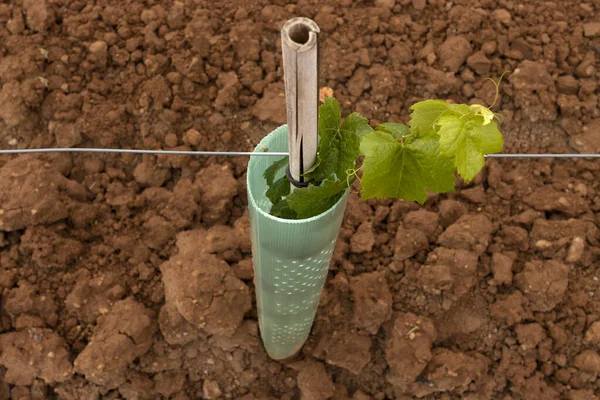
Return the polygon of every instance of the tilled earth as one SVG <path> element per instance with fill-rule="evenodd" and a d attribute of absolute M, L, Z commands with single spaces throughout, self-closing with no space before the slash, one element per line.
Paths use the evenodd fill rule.
<path fill-rule="evenodd" d="M 377 399 L 545 399 L 592 400 L 600 394 L 600 220 L 599 163 L 592 160 L 491 160 L 474 182 L 444 196 L 432 195 L 424 207 L 401 201 L 362 201 L 352 194 L 313 332 L 299 356 L 282 364 L 269 359 L 260 343 L 255 306 L 245 183 L 247 158 L 208 158 L 62 154 L 0 158 L 0 399 Z M 600 121 L 597 59 L 600 55 L 600 1 L 426 0 L 303 1 L 107 0 L 13 0 L 0 3 L 0 140 L 2 148 L 73 146 L 217 150 L 250 150 L 266 134 L 285 121 L 279 30 L 286 20 L 297 15 L 311 17 L 322 27 L 322 86 L 331 87 L 346 113 L 357 110 L 374 122 L 406 120 L 411 103 L 428 98 L 491 104 L 496 90 L 487 77 L 497 78 L 507 71 L 495 109 L 503 116 L 507 152 L 599 152 Z"/>

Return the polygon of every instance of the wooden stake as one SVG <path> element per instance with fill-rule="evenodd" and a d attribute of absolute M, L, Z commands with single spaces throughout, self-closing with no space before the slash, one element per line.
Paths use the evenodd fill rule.
<path fill-rule="evenodd" d="M 281 32 L 288 127 L 289 161 L 289 171 L 292 179 L 301 184 L 305 182 L 303 175 L 313 166 L 316 160 L 318 139 L 318 43 L 318 36 L 320 30 L 317 24 L 308 18 L 299 17 L 290 20 L 285 24 Z"/>

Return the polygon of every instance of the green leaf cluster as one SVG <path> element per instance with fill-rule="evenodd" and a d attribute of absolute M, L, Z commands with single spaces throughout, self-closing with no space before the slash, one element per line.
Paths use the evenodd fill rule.
<path fill-rule="evenodd" d="M 343 195 L 345 191 L 353 182 L 357 159 L 360 154 L 360 138 L 372 131 L 367 120 L 356 113 L 351 114 L 342 122 L 339 102 L 332 98 L 326 98 L 323 105 L 319 108 L 319 119 L 318 126 L 319 138 L 317 160 L 312 168 L 304 174 L 305 179 L 314 181 L 307 188 L 295 188 L 291 192 L 289 182 L 285 176 L 275 182 L 274 178 L 278 171 L 287 165 L 287 158 L 273 164 L 265 173 L 265 178 L 269 187 L 266 194 L 272 203 L 271 214 L 281 218 L 301 219 L 313 217 L 326 211 L 334 205 Z"/>
<path fill-rule="evenodd" d="M 453 191 L 455 183 L 455 170 L 467 182 L 471 181 L 484 166 L 484 155 L 502 151 L 503 142 L 502 135 L 495 120 L 495 114 L 482 105 L 450 104 L 440 100 L 429 100 L 413 104 L 409 125 L 388 122 L 379 125 L 373 130 L 366 119 L 355 113 L 350 114 L 342 123 L 339 103 L 334 99 L 326 99 L 319 111 L 319 132 L 318 161 L 304 176 L 321 184 L 290 191 L 290 185 L 286 178 L 274 179 L 278 170 L 287 164 L 287 159 L 280 160 L 264 173 L 269 187 L 267 195 L 273 204 L 271 214 L 284 218 L 307 218 L 320 214 L 335 204 L 355 179 L 356 163 L 359 156 L 364 155 L 362 167 L 361 193 L 362 199 L 379 198 L 394 198 L 425 203 L 428 191 L 441 193 Z"/>

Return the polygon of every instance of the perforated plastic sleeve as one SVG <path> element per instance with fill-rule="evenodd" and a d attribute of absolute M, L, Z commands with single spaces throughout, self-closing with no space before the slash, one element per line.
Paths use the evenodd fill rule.
<path fill-rule="evenodd" d="M 252 157 L 249 163 L 247 178 L 255 284 L 261 334 L 264 345 L 269 355 L 275 359 L 283 359 L 292 356 L 302 347 L 310 332 L 328 271 L 347 201 L 348 192 L 328 211 L 318 216 L 302 220 L 287 220 L 274 217 L 268 214 L 271 204 L 265 193 L 267 188 L 263 172 L 279 158 L 273 157 Z M 260 142 L 254 151 L 287 151 L 287 126 L 284 125 L 272 132 Z M 284 175 L 283 169 L 277 178 Z"/>

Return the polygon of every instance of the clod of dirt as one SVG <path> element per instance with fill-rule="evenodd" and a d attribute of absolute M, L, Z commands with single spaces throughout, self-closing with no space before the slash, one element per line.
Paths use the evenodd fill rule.
<path fill-rule="evenodd" d="M 418 279 L 425 291 L 438 295 L 443 292 L 450 299 L 457 300 L 469 292 L 469 290 L 477 283 L 477 267 L 478 257 L 475 253 L 459 249 L 457 250 L 438 247 L 428 255 L 427 264 L 420 267 L 417 274 Z"/>
<path fill-rule="evenodd" d="M 198 191 L 189 179 L 180 179 L 171 191 L 165 188 L 148 188 L 142 193 L 142 197 L 147 203 L 151 207 L 161 216 L 172 225 L 175 229 L 179 230 L 184 228 L 191 224 L 196 213 L 199 213 L 198 200 Z"/>
<path fill-rule="evenodd" d="M 145 375 L 131 370 L 126 371 L 127 381 L 119 386 L 119 394 L 127 400 L 151 400 L 154 394 L 153 392 L 154 386 L 153 381 Z"/>
<path fill-rule="evenodd" d="M 487 57 L 483 51 L 478 51 L 468 57 L 467 61 L 467 65 L 476 72 L 479 76 L 488 77 L 492 64 L 491 60 L 487 58 Z"/>
<path fill-rule="evenodd" d="M 421 231 L 417 229 L 406 229 L 400 226 L 397 231 L 393 242 L 394 256 L 396 260 L 401 261 L 406 260 L 410 258 L 420 251 L 429 248 L 429 242 L 427 236 Z"/>
<path fill-rule="evenodd" d="M 598 400 L 599 398 L 594 392 L 593 390 L 588 390 L 584 389 L 578 390 L 573 389 L 569 391 L 568 396 L 568 400 Z"/>
<path fill-rule="evenodd" d="M 547 381 L 542 373 L 538 372 L 532 376 L 519 382 L 514 387 L 515 394 L 525 399 L 561 399 L 559 392 L 546 382 Z"/>
<path fill-rule="evenodd" d="M 438 348 L 432 351 L 433 356 L 424 373 L 424 377 L 429 384 L 418 382 L 412 384 L 411 386 L 417 397 L 422 397 L 430 393 L 451 391 L 457 389 L 462 392 L 467 388 L 469 384 L 481 376 L 487 373 L 489 361 L 483 356 L 476 354 L 470 356 L 464 353 L 457 353 L 444 348 Z"/>
<path fill-rule="evenodd" d="M 593 38 L 598 37 L 600 36 L 600 22 L 591 22 L 583 24 L 583 33 L 585 37 Z"/>
<path fill-rule="evenodd" d="M 117 302 L 109 312 L 99 318 L 97 327 L 88 344 L 75 360 L 74 365 L 77 372 L 85 375 L 87 380 L 97 385 L 112 389 L 117 387 L 126 380 L 125 371 L 129 365 L 139 357 L 146 353 L 152 345 L 152 337 L 156 329 L 153 312 L 130 297 L 124 300 Z"/>
<path fill-rule="evenodd" d="M 592 323 L 585 333 L 584 340 L 587 343 L 594 345 L 600 345 L 600 321 L 595 321 L 597 322 Z"/>
<path fill-rule="evenodd" d="M 97 68 L 101 70 L 105 69 L 106 67 L 108 55 L 108 44 L 104 41 L 99 40 L 92 43 L 89 47 L 89 54 L 88 61 Z"/>
<path fill-rule="evenodd" d="M 478 254 L 482 254 L 486 249 L 491 239 L 491 235 L 494 230 L 493 226 L 489 219 L 485 216 L 480 214 L 467 214 L 458 219 L 455 223 L 449 226 L 439 237 L 438 243 L 445 247 L 455 249 L 462 249 L 472 251 Z"/>
<path fill-rule="evenodd" d="M 172 345 L 184 345 L 204 336 L 203 332 L 187 321 L 177 310 L 173 305 L 166 305 L 161 308 L 158 320 L 159 325 L 166 342 Z"/>
<path fill-rule="evenodd" d="M 243 259 L 237 263 L 232 266 L 233 271 L 238 278 L 244 281 L 248 281 L 253 279 L 254 275 L 253 263 L 252 260 L 247 259 Z"/>
<path fill-rule="evenodd" d="M 550 185 L 546 185 L 537 189 L 530 195 L 524 198 L 524 202 L 530 205 L 539 211 L 558 211 L 570 216 L 577 216 L 586 212 L 589 210 L 586 200 L 574 193 L 566 193 L 557 191 Z"/>
<path fill-rule="evenodd" d="M 499 299 L 490 306 L 490 312 L 493 317 L 505 322 L 506 324 L 510 326 L 522 321 L 530 315 L 523 307 L 523 303 L 525 299 L 522 293 L 516 290 L 515 292 L 507 296 L 503 299 Z"/>
<path fill-rule="evenodd" d="M 408 385 L 414 382 L 424 369 L 432 358 L 431 349 L 432 345 L 436 338 L 437 334 L 433 321 L 426 317 L 418 316 L 412 313 L 399 313 L 396 317 L 390 339 L 387 345 L 386 358 L 390 370 L 387 376 L 387 380 L 394 385 L 404 388 Z"/>
<path fill-rule="evenodd" d="M 569 144 L 580 153 L 596 153 L 600 152 L 600 118 L 598 118 L 593 120 L 584 126 L 581 134 L 573 135 L 569 140 Z"/>
<path fill-rule="evenodd" d="M 429 240 L 433 242 L 437 237 L 441 231 L 439 224 L 439 219 L 438 214 L 424 209 L 418 210 L 407 213 L 402 224 L 408 229 L 416 229 L 422 231 L 427 236 Z"/>
<path fill-rule="evenodd" d="M 31 113 L 29 109 L 22 98 L 22 87 L 17 81 L 11 81 L 3 85 L 0 91 L 0 117 L 9 127 L 18 126 L 27 120 Z"/>
<path fill-rule="evenodd" d="M 344 368 L 357 376 L 362 370 L 371 360 L 371 355 L 370 351 L 372 344 L 370 337 L 360 335 L 356 333 L 344 331 L 334 331 L 331 337 L 327 340 L 325 361 L 329 364 Z"/>
<path fill-rule="evenodd" d="M 27 25 L 32 30 L 40 32 L 44 31 L 49 24 L 48 17 L 49 19 L 49 11 L 45 0 L 23 0 L 23 11 Z"/>
<path fill-rule="evenodd" d="M 502 240 L 503 245 L 505 249 L 511 249 L 521 251 L 525 251 L 529 249 L 529 234 L 527 230 L 518 226 L 508 225 L 503 225 L 498 235 Z"/>
<path fill-rule="evenodd" d="M 566 238 L 567 242 L 577 237 L 582 238 L 586 238 L 588 242 L 594 245 L 598 243 L 597 235 L 599 230 L 593 222 L 577 219 L 557 220 L 536 219 L 533 223 L 531 234 L 531 238 L 534 245 L 540 241 L 544 241 L 558 244 L 563 242 Z"/>
<path fill-rule="evenodd" d="M 212 334 L 231 335 L 241 323 L 245 313 L 251 308 L 250 293 L 247 286 L 234 275 L 227 263 L 213 255 L 197 251 L 197 245 L 192 241 L 186 240 L 186 234 L 178 236 L 177 246 L 180 253 L 161 265 L 162 278 L 165 289 L 165 297 L 167 305 L 174 306 L 185 319 L 198 328 Z"/>
<path fill-rule="evenodd" d="M 384 272 L 374 272 L 370 273 L 365 273 L 351 279 L 350 286 L 354 302 L 354 312 L 353 321 L 355 326 L 360 329 L 363 329 L 372 334 L 376 334 L 383 323 L 387 322 L 392 316 L 392 307 L 393 301 L 392 296 L 389 290 Z"/>
<path fill-rule="evenodd" d="M 534 261 L 526 263 L 522 273 L 515 276 L 516 285 L 521 289 L 530 302 L 528 306 L 531 310 L 544 312 L 551 311 L 556 305 L 562 301 L 568 287 L 570 267 L 554 260 L 550 260 L 545 262 L 539 261 Z"/>
<path fill-rule="evenodd" d="M 202 220 L 207 223 L 226 222 L 230 212 L 233 203 L 233 199 L 237 194 L 237 182 L 234 177 L 231 168 L 227 165 L 222 165 L 214 164 L 199 171 L 196 177 L 194 184 L 199 190 L 201 197 L 200 203 L 203 211 Z"/>
<path fill-rule="evenodd" d="M 284 90 L 283 84 L 275 83 L 273 84 L 269 84 L 265 89 L 263 95 L 255 104 L 252 110 L 252 115 L 262 121 L 267 121 L 279 124 L 285 124 L 287 119 L 286 116 Z"/>
<path fill-rule="evenodd" d="M 196 229 L 182 232 L 177 235 L 177 243 L 180 253 L 187 252 L 185 254 L 199 252 L 210 254 L 230 254 L 238 248 L 237 238 L 231 227 L 223 225 L 214 225 L 207 231 L 200 229 Z"/>
<path fill-rule="evenodd" d="M 492 256 L 492 262 L 493 280 L 494 284 L 499 285 L 510 285 L 512 281 L 513 274 L 512 273 L 513 259 L 505 254 L 499 253 L 494 253 Z"/>
<path fill-rule="evenodd" d="M 453 36 L 447 38 L 445 42 L 440 46 L 439 53 L 440 63 L 443 68 L 455 73 L 457 72 L 470 54 L 471 54 L 472 50 L 470 43 L 464 36 Z"/>
<path fill-rule="evenodd" d="M 359 227 L 355 233 L 350 240 L 350 251 L 354 253 L 364 253 L 372 251 L 373 247 L 375 243 L 375 238 L 372 225 L 370 221 L 364 221 Z"/>
<path fill-rule="evenodd" d="M 3 380 L 10 384 L 22 386 L 32 385 L 35 379 L 43 379 L 48 385 L 64 381 L 71 377 L 73 370 L 72 364 L 69 360 L 69 351 L 63 339 L 53 331 L 48 329 L 31 328 L 24 330 L 7 333 L 0 336 L 0 362 L 7 370 Z"/>
<path fill-rule="evenodd" d="M 67 218 L 69 214 L 69 207 L 71 200 L 68 194 L 69 190 L 80 186 L 75 182 L 69 180 L 57 171 L 43 162 L 27 156 L 22 156 L 8 162 L 0 170 L 0 202 L 1 206 L 0 213 L 0 231 L 10 231 L 19 230 L 34 225 L 49 224 Z M 33 197 L 31 193 L 37 194 Z"/>
<path fill-rule="evenodd" d="M 557 89 L 559 93 L 569 95 L 574 95 L 578 93 L 579 87 L 579 81 L 572 75 L 564 75 L 559 77 L 556 81 Z"/>
<path fill-rule="evenodd" d="M 174 238 L 176 231 L 172 224 L 162 217 L 157 215 L 153 215 L 143 225 L 143 243 L 151 249 L 159 250 L 165 247 L 170 240 Z"/>
<path fill-rule="evenodd" d="M 158 187 L 162 186 L 165 181 L 170 177 L 170 172 L 167 168 L 163 168 L 159 166 L 154 162 L 146 160 L 139 163 L 135 168 L 134 173 L 134 177 L 137 183 L 143 186 L 154 187 Z"/>
<path fill-rule="evenodd" d="M 297 383 L 301 393 L 301 400 L 324 400 L 330 398 L 334 395 L 334 386 L 322 363 L 310 361 L 303 366 L 298 374 Z"/>
<path fill-rule="evenodd" d="M 20 329 L 34 327 L 55 326 L 57 322 L 57 307 L 52 297 L 39 294 L 36 286 L 27 283 L 23 283 L 18 287 L 8 292 L 4 305 L 6 311 L 12 319 L 12 324 L 16 329 Z"/>
<path fill-rule="evenodd" d="M 181 391 L 186 383 L 186 375 L 184 371 L 180 370 L 176 371 L 168 371 L 157 374 L 154 378 L 154 388 L 155 392 L 161 395 L 165 398 L 171 398 L 171 396 Z"/>
<path fill-rule="evenodd" d="M 165 341 L 155 341 L 154 344 L 148 352 L 141 356 L 138 363 L 141 371 L 150 374 L 158 373 L 163 371 L 174 370 L 182 367 L 183 348 L 179 346 L 169 346 Z M 198 345 L 202 345 L 204 341 L 199 341 Z"/>
<path fill-rule="evenodd" d="M 483 302 L 479 299 L 469 296 L 465 296 L 459 301 L 453 303 L 448 311 L 438 314 L 434 321 L 437 332 L 437 342 L 445 342 L 449 340 L 459 341 L 463 339 L 467 341 L 474 336 L 469 334 L 484 335 L 489 327 L 489 311 Z"/>
<path fill-rule="evenodd" d="M 71 292 L 67 297 L 65 301 L 66 308 L 77 316 L 81 320 L 90 323 L 94 323 L 99 316 L 107 313 L 114 302 L 125 296 L 125 289 L 121 284 L 121 278 L 119 274 L 107 272 L 100 275 L 92 279 L 87 278 L 80 278 Z"/>
<path fill-rule="evenodd" d="M 246 210 L 243 215 L 234 222 L 234 235 L 236 239 L 237 243 L 237 247 L 244 253 L 250 253 L 252 248 L 250 227 L 249 212 Z"/>
<path fill-rule="evenodd" d="M 54 390 L 60 397 L 62 399 L 68 400 L 91 399 L 101 399 L 101 389 L 96 385 L 88 383 L 84 378 L 76 375 L 72 379 L 56 386 Z"/>
<path fill-rule="evenodd" d="M 584 372 L 592 374 L 595 376 L 600 373 L 600 356 L 596 350 L 588 349 L 583 351 L 574 358 L 573 362 L 573 366 Z"/>
<path fill-rule="evenodd" d="M 257 353 L 261 347 L 260 335 L 257 322 L 249 320 L 245 320 L 235 332 L 232 336 L 212 335 L 209 340 L 210 345 L 213 345 L 224 351 L 231 352 L 235 351 L 237 349 L 243 349 L 253 354 Z"/>
<path fill-rule="evenodd" d="M 530 323 L 516 326 L 515 329 L 519 343 L 526 349 L 535 348 L 542 340 L 546 338 L 546 333 L 544 328 L 538 323 Z"/>
<path fill-rule="evenodd" d="M 220 89 L 214 102 L 215 108 L 218 110 L 222 110 L 228 108 L 238 108 L 238 97 L 241 87 L 236 72 L 230 71 L 219 74 L 217 81 L 217 85 Z"/>
<path fill-rule="evenodd" d="M 446 199 L 441 201 L 439 209 L 440 218 L 440 222 L 443 227 L 447 227 L 451 225 L 457 221 L 461 217 L 469 211 L 466 205 L 456 200 Z"/>
<path fill-rule="evenodd" d="M 76 261 L 85 248 L 80 241 L 74 239 L 62 237 L 57 231 L 44 227 L 36 226 L 27 228 L 21 239 L 20 250 L 23 254 L 30 255 L 32 260 L 41 268 L 48 268 L 65 269 L 75 261 Z"/>
<path fill-rule="evenodd" d="M 540 120 L 547 120 L 552 121 L 556 119 L 557 115 L 556 107 L 555 103 L 556 99 L 554 80 L 548 71 L 547 67 L 541 63 L 526 60 L 515 69 L 509 80 L 515 89 L 514 96 L 515 105 L 521 108 L 524 115 L 528 117 L 533 122 Z"/>
<path fill-rule="evenodd" d="M 504 25 L 509 26 L 511 22 L 512 18 L 511 14 L 508 10 L 500 8 L 493 11 L 493 16 Z"/>

